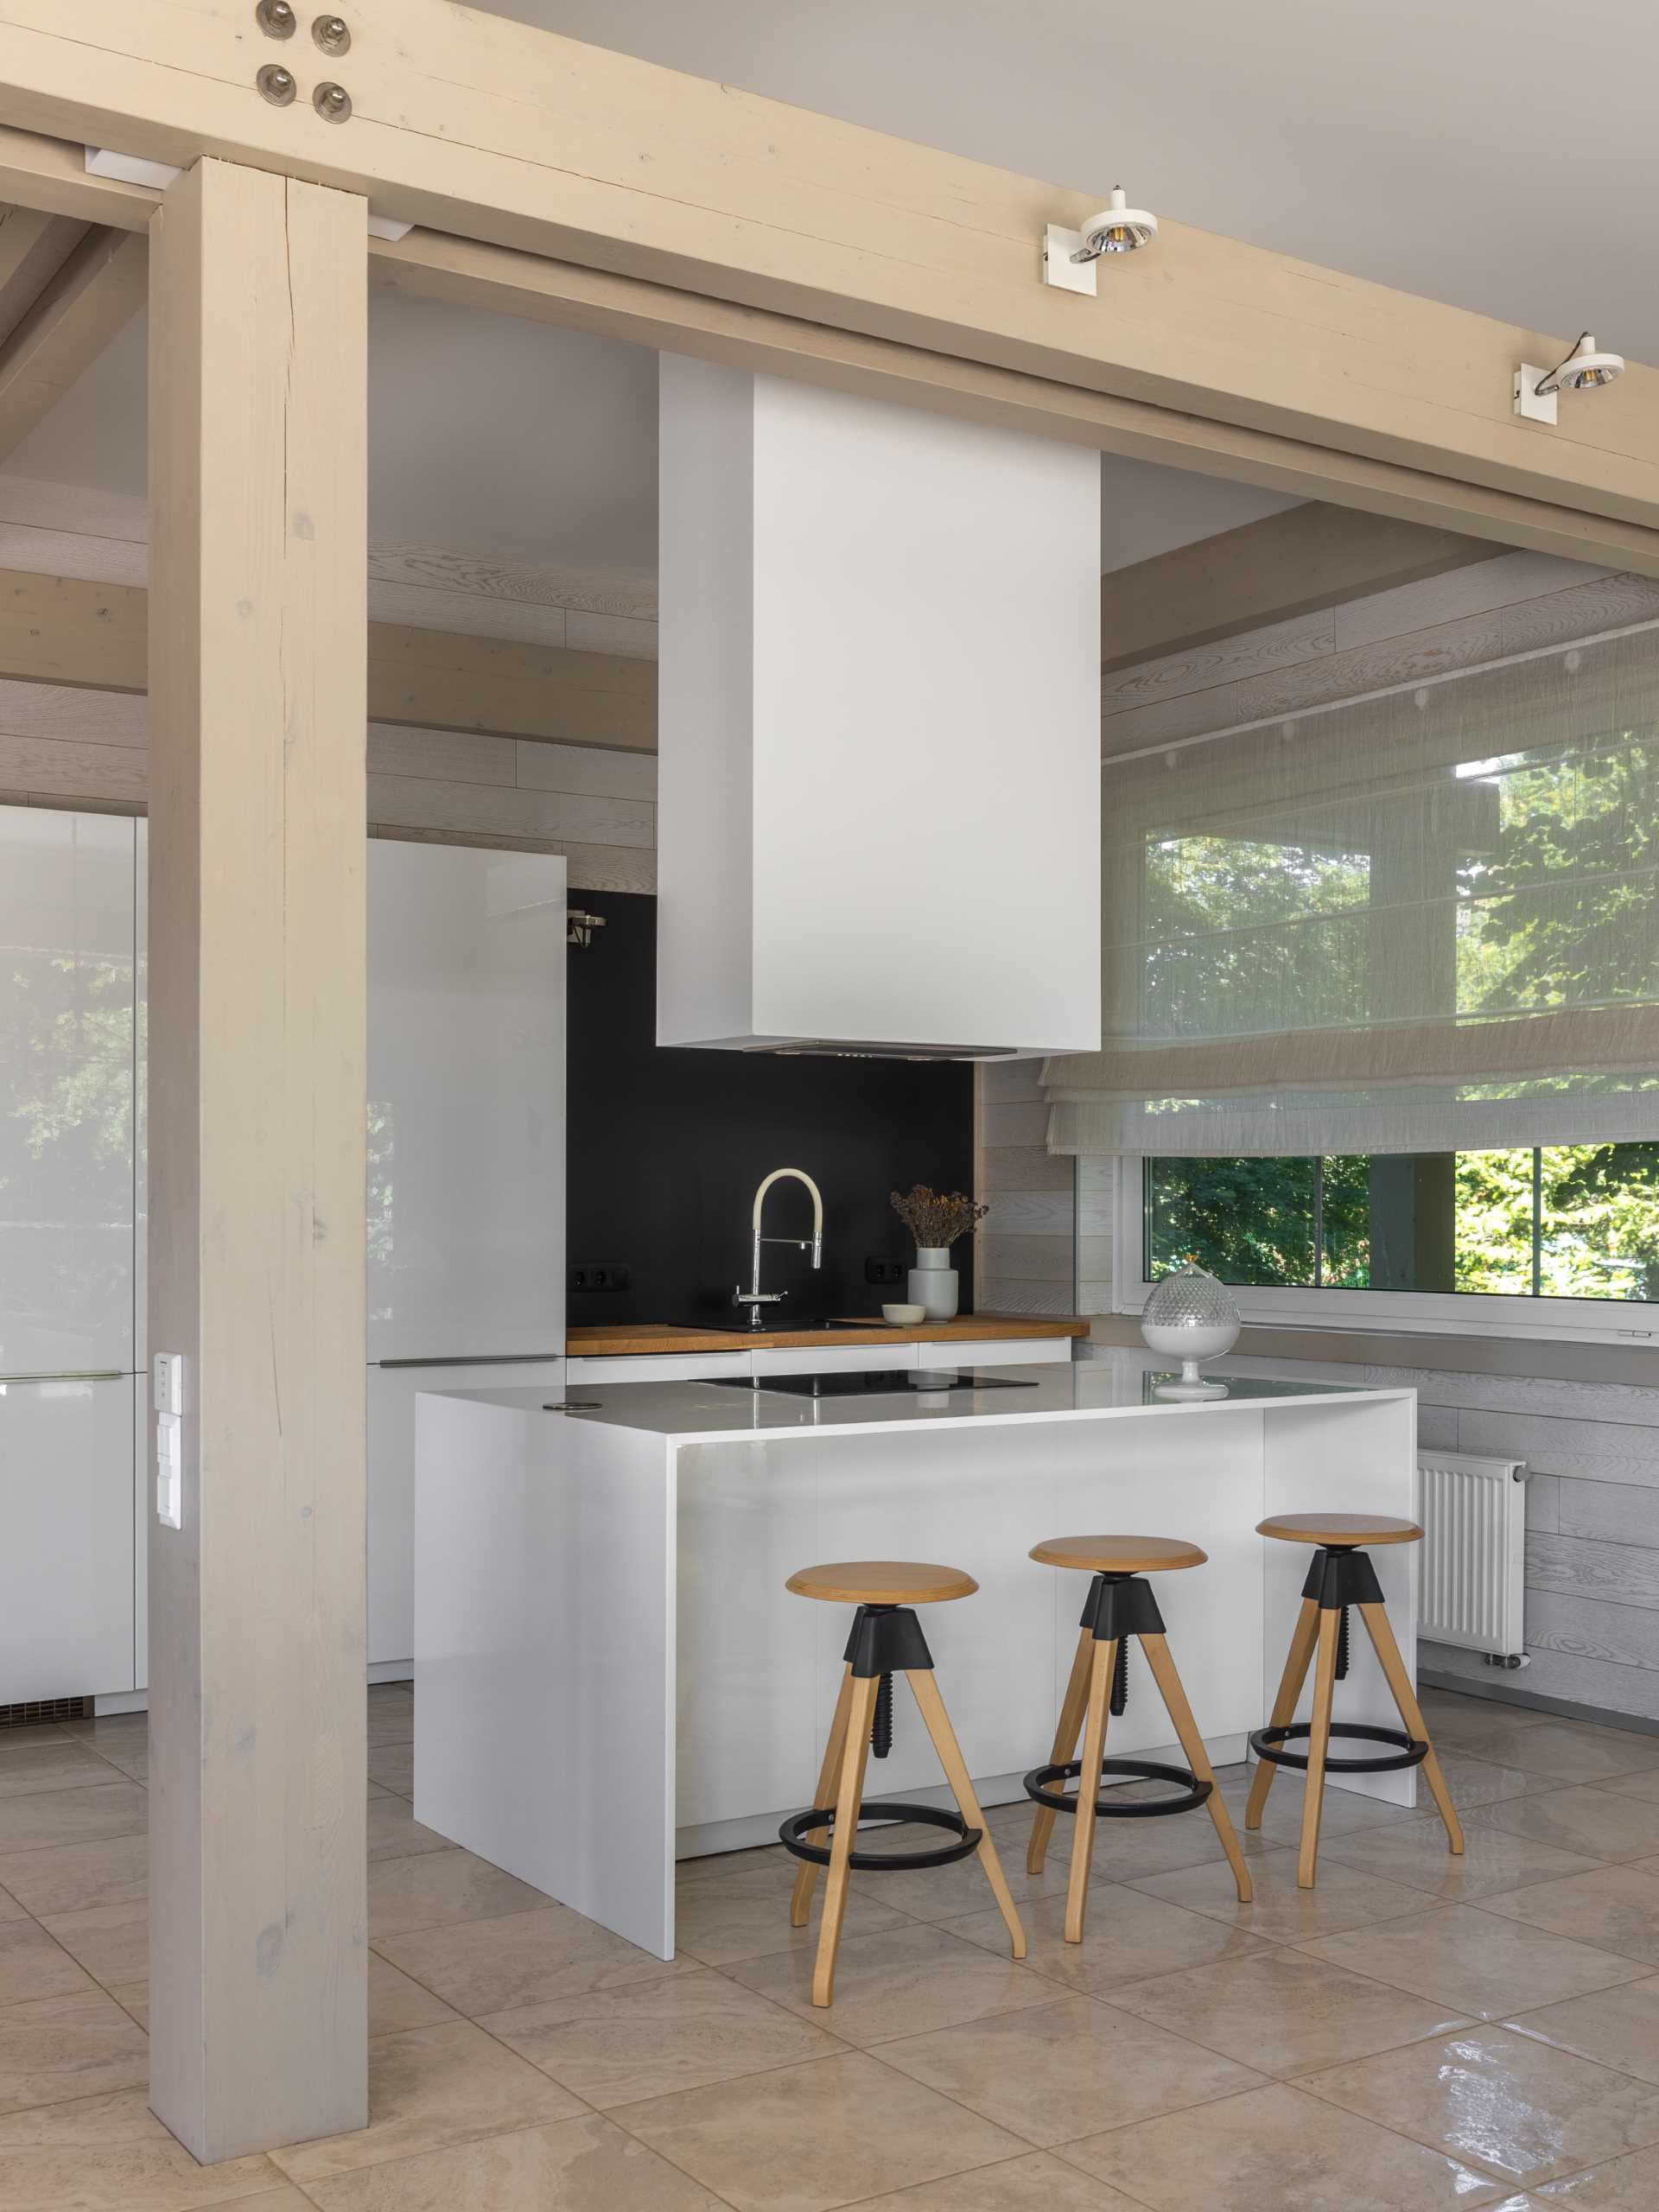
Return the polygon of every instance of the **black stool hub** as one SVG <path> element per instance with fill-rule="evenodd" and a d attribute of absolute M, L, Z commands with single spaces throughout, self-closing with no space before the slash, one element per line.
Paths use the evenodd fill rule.
<path fill-rule="evenodd" d="M 931 1851 L 921 1850 L 900 1853 L 850 1852 L 849 1864 L 854 1870 L 865 1872 L 918 1871 L 950 1865 L 972 1855 L 978 1849 L 984 1831 L 969 1826 L 958 1813 L 922 1804 L 885 1801 L 878 1805 L 861 1808 L 860 1833 L 867 1823 L 881 1826 L 906 1822 L 938 1827 L 955 1835 L 959 1840 Z M 830 1864 L 830 1849 L 802 1840 L 807 1830 L 833 1834 L 836 1812 L 832 1808 L 811 1809 L 791 1815 L 780 1826 L 779 1840 L 796 1857 L 823 1866 Z"/>
<path fill-rule="evenodd" d="M 1427 1758 L 1430 1746 L 1427 1741 L 1414 1739 L 1406 1731 L 1363 1724 L 1332 1722 L 1327 1731 L 1332 1738 L 1362 1739 L 1395 1747 L 1390 1756 L 1340 1758 L 1327 1757 L 1324 1764 L 1327 1773 L 1390 1771 L 1418 1765 Z M 1282 1726 L 1268 1726 L 1251 1732 L 1249 1744 L 1259 1758 L 1280 1765 L 1305 1770 L 1310 1763 L 1306 1755 L 1282 1748 L 1288 1740 L 1306 1741 L 1312 1736 L 1311 1724 L 1300 1723 Z"/>
<path fill-rule="evenodd" d="M 1180 1813 L 1203 1804 L 1212 1793 L 1212 1783 L 1199 1780 L 1191 1770 L 1173 1765 L 1127 1758 L 1107 1758 L 1102 1763 L 1101 1774 L 1175 1783 L 1180 1794 L 1153 1799 L 1124 1798 L 1116 1791 L 1096 1797 L 1096 1815 L 1107 1818 L 1149 1818 Z M 1052 1810 L 1075 1815 L 1079 1799 L 1058 1786 L 1065 1781 L 1081 1777 L 1080 1760 L 1033 1769 L 1024 1778 L 1025 1793 L 1032 1801 Z"/>

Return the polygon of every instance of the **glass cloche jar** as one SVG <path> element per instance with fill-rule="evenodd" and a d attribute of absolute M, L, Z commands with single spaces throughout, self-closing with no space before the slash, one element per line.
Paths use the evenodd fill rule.
<path fill-rule="evenodd" d="M 1180 1361 L 1180 1376 L 1154 1384 L 1154 1395 L 1178 1400 L 1211 1399 L 1227 1395 L 1226 1383 L 1204 1380 L 1199 1364 L 1222 1357 L 1233 1347 L 1241 1331 L 1238 1307 L 1230 1292 L 1214 1276 L 1190 1261 L 1156 1284 L 1142 1309 L 1141 1331 L 1147 1347 L 1159 1357 Z"/>

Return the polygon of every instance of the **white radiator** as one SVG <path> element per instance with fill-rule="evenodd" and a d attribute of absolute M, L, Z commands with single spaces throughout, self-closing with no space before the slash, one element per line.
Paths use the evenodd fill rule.
<path fill-rule="evenodd" d="M 1419 1517 L 1425 1532 L 1418 1630 L 1421 1637 L 1519 1663 L 1524 1655 L 1523 1612 L 1526 1465 L 1521 1461 L 1430 1451 L 1419 1452 Z"/>

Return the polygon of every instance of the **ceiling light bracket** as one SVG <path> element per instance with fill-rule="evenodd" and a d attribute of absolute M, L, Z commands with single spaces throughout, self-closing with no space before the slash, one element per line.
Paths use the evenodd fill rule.
<path fill-rule="evenodd" d="M 1078 255 L 1085 251 L 1086 242 L 1083 232 L 1051 223 L 1046 227 L 1043 242 L 1041 275 L 1044 284 L 1092 297 L 1097 295 L 1097 262 L 1093 258 L 1077 259 Z"/>
<path fill-rule="evenodd" d="M 1558 394 L 1554 390 L 1540 395 L 1537 387 L 1548 372 L 1535 365 L 1523 363 L 1516 370 L 1513 384 L 1514 414 L 1523 419 L 1554 426 L 1558 420 Z"/>

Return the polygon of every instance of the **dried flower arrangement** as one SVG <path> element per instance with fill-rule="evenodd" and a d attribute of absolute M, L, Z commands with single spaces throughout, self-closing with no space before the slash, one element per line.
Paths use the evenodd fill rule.
<path fill-rule="evenodd" d="M 989 1208 L 961 1193 L 940 1194 L 925 1185 L 917 1185 L 906 1194 L 892 1192 L 891 1203 L 922 1249 L 946 1248 L 975 1230 Z"/>

